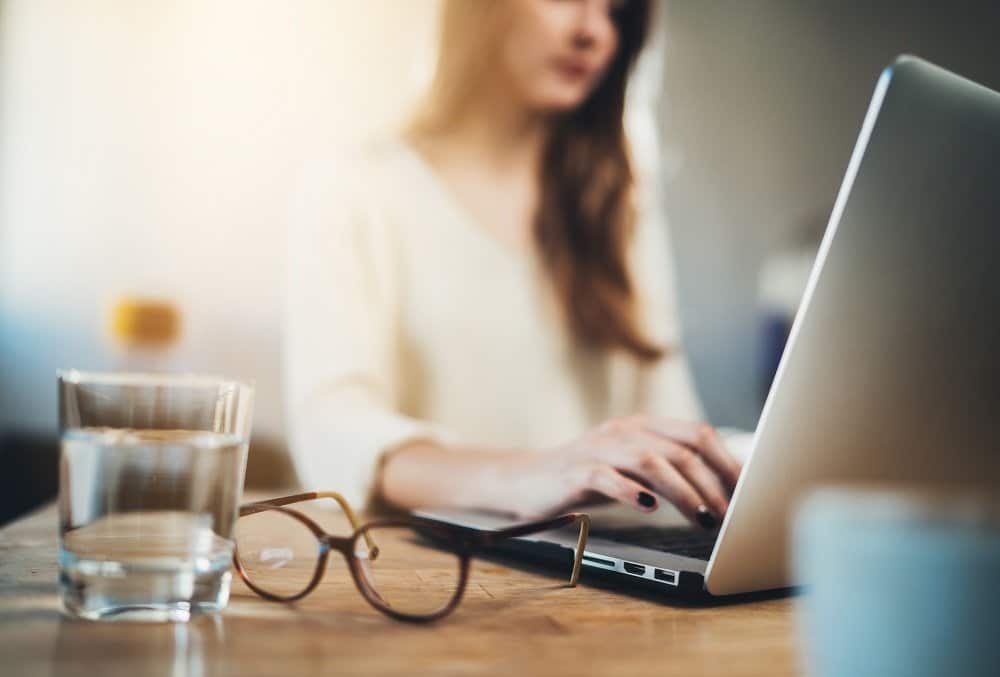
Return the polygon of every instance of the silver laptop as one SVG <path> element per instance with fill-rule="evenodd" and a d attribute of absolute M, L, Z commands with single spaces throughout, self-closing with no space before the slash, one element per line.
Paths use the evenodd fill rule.
<path fill-rule="evenodd" d="M 746 464 L 721 529 L 712 535 L 690 527 L 620 526 L 604 529 L 596 522 L 583 559 L 584 571 L 683 596 L 720 596 L 796 586 L 788 567 L 790 521 L 801 495 L 818 484 L 848 481 L 997 487 L 1000 483 L 1000 188 L 1000 94 L 911 56 L 902 56 L 881 74 L 861 129 L 782 360 L 762 414 Z M 528 556 L 568 561 L 576 535 L 552 532 L 516 542 L 512 547 Z M 418 514 L 441 521 L 485 527 L 505 525 L 504 518 L 477 513 L 427 510 Z"/>

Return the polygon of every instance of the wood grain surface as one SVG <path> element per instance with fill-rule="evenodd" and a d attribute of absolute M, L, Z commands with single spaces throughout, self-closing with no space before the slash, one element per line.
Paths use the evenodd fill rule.
<path fill-rule="evenodd" d="M 237 581 L 227 610 L 220 615 L 199 617 L 187 624 L 96 623 L 70 619 L 63 614 L 58 590 L 56 512 L 52 506 L 0 530 L 0 675 L 200 675 L 399 674 L 442 675 L 785 675 L 799 671 L 794 644 L 794 599 L 782 598 L 708 607 L 693 607 L 672 603 L 666 598 L 637 596 L 591 586 L 565 587 L 565 572 L 532 569 L 510 562 L 475 560 L 465 598 L 453 615 L 431 626 L 411 625 L 391 620 L 371 608 L 357 592 L 342 562 L 332 562 L 326 577 L 314 593 L 294 606 L 262 601 Z"/>

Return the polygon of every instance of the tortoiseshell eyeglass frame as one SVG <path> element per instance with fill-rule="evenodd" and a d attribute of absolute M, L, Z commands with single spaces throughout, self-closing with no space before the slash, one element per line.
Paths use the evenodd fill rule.
<path fill-rule="evenodd" d="M 278 511 L 302 523 L 316 536 L 319 545 L 315 569 L 307 586 L 299 592 L 288 596 L 277 595 L 256 586 L 240 560 L 238 538 L 233 557 L 234 567 L 248 587 L 263 598 L 274 601 L 291 602 L 301 599 L 314 590 L 324 575 L 330 550 L 337 550 L 346 560 L 357 588 L 362 595 L 374 608 L 395 619 L 412 622 L 428 622 L 440 619 L 453 611 L 461 600 L 467 583 L 470 559 L 478 550 L 492 547 L 507 539 L 543 532 L 578 523 L 580 530 L 575 549 L 569 587 L 577 585 L 590 524 L 589 515 L 582 513 L 569 513 L 548 519 L 517 524 L 494 530 L 455 525 L 448 525 L 414 516 L 402 518 L 379 519 L 360 524 L 356 514 L 343 496 L 333 491 L 314 491 L 244 504 L 239 511 L 240 517 L 271 510 Z M 408 528 L 445 546 L 459 558 L 459 579 L 452 598 L 440 609 L 428 614 L 413 614 L 401 612 L 388 605 L 371 585 L 363 571 L 356 549 L 359 539 L 365 539 L 371 561 L 378 557 L 378 548 L 371 535 L 371 530 L 385 527 Z M 354 530 L 350 536 L 337 536 L 327 532 L 309 517 L 286 506 L 301 502 L 327 498 L 337 501 Z"/>

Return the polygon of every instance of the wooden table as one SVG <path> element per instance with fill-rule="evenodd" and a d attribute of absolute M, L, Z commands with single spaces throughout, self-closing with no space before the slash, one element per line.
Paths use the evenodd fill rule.
<path fill-rule="evenodd" d="M 435 625 L 423 626 L 394 622 L 367 606 L 341 567 L 330 571 L 317 591 L 294 607 L 259 600 L 241 583 L 235 583 L 229 608 L 222 615 L 200 617 L 188 624 L 137 624 L 84 622 L 63 617 L 57 582 L 55 508 L 49 507 L 0 530 L 0 675 L 225 675 L 372 674 L 655 675 L 779 675 L 797 672 L 798 666 L 793 639 L 793 600 L 785 598 L 706 608 L 672 605 L 665 599 L 637 597 L 586 586 L 567 588 L 557 576 L 480 559 L 474 564 L 466 597 L 454 614 Z"/>

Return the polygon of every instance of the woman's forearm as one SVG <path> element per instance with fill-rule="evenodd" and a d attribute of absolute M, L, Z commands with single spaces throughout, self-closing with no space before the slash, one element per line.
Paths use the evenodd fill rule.
<path fill-rule="evenodd" d="M 716 527 L 728 509 L 729 497 L 742 468 L 729 452 L 716 431 L 706 424 L 636 415 L 607 421 L 564 445 L 545 451 L 506 451 L 493 449 L 453 447 L 427 442 L 414 442 L 386 455 L 377 482 L 383 499 L 406 510 L 426 506 L 482 509 L 510 513 L 526 518 L 554 513 L 598 499 L 618 501 L 646 513 L 657 509 L 659 496 L 671 502 L 688 517 L 708 530 Z"/>
<path fill-rule="evenodd" d="M 518 483 L 526 476 L 526 471 L 538 456 L 537 452 L 456 448 L 426 441 L 409 444 L 390 453 L 382 466 L 378 486 L 382 497 L 393 505 L 407 509 L 424 506 L 472 508 L 506 512 L 515 508 L 513 499 Z"/>

